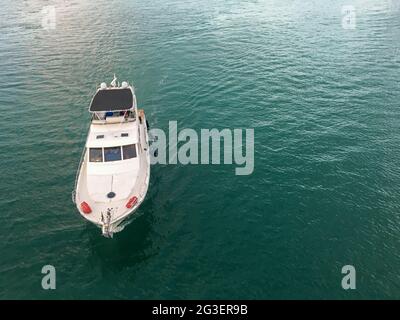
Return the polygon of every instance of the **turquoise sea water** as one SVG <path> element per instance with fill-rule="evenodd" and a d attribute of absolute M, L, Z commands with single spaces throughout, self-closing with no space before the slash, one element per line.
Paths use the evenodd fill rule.
<path fill-rule="evenodd" d="M 150 1 L 7 1 L 0 0 L 0 104 L 1 110 L 0 151 L 0 298 L 82 299 L 231 298 L 258 299 L 315 298 L 319 299 L 400 298 L 400 73 L 400 1 L 369 0 L 201 1 L 154 0 Z M 101 238 L 99 229 L 82 220 L 71 201 L 71 193 L 89 122 L 88 105 L 97 83 L 111 80 L 114 73 L 122 80 L 134 81 L 139 107 L 145 109 L 151 127 L 167 130 L 169 121 L 178 121 L 178 128 L 231 128 L 255 128 L 255 169 L 251 176 L 235 176 L 234 165 L 152 165 L 151 185 L 146 200 L 138 212 L 143 214 L 111 240 Z M 347 292 L 341 288 L 341 267 L 349 263 L 357 270 L 357 290 Z M 57 273 L 57 290 L 47 292 L 41 288 L 42 267 L 48 264 L 55 266 Z M 342 28 L 342 5 L 353 5 L 356 11 L 356 29 Z M 45 30 L 41 24 L 43 6 L 55 6 L 56 28 Z"/>

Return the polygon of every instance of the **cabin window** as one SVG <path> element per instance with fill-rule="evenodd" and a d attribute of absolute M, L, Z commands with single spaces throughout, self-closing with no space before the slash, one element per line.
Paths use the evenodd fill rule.
<path fill-rule="evenodd" d="M 102 162 L 103 160 L 102 148 L 90 148 L 89 151 L 89 161 L 92 162 Z"/>
<path fill-rule="evenodd" d="M 106 147 L 108 148 L 104 148 L 104 156 L 105 162 L 117 161 L 121 160 L 121 147 Z"/>
<path fill-rule="evenodd" d="M 136 145 L 134 144 L 130 144 L 132 145 L 126 145 L 122 147 L 123 149 L 123 154 L 124 160 L 127 159 L 136 158 L 137 156 L 136 149 Z"/>

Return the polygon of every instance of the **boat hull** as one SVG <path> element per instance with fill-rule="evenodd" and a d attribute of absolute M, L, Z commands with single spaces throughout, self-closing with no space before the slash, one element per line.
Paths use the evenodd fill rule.
<path fill-rule="evenodd" d="M 88 136 L 102 132 L 101 136 L 107 135 L 107 129 L 114 137 L 118 131 L 119 136 L 126 132 L 133 140 L 129 142 L 120 138 L 116 140 L 121 146 L 121 153 L 125 144 L 135 145 L 135 157 L 125 160 L 125 155 L 120 160 L 107 163 L 94 163 L 89 160 L 90 139 L 88 138 L 79 168 L 73 198 L 79 212 L 83 218 L 101 228 L 103 236 L 110 237 L 115 233 L 123 230 L 124 226 L 130 222 L 145 199 L 148 190 L 150 178 L 150 158 L 147 122 L 143 110 L 137 110 L 137 118 L 135 122 L 120 123 L 111 125 L 91 124 Z M 105 159 L 105 150 L 108 146 L 103 148 L 103 158 Z"/>

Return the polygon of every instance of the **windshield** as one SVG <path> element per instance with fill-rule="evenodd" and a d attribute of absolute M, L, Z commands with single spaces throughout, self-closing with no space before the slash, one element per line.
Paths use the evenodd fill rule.
<path fill-rule="evenodd" d="M 136 144 L 132 144 L 128 145 L 111 147 L 104 148 L 104 159 L 103 156 L 103 148 L 89 148 L 89 162 L 108 162 L 124 160 L 136 158 L 137 156 Z"/>
<path fill-rule="evenodd" d="M 122 159 L 121 156 L 121 147 L 107 147 L 109 148 L 104 148 L 104 160 L 105 162 L 118 161 Z"/>
<path fill-rule="evenodd" d="M 102 148 L 90 148 L 89 157 L 89 161 L 92 162 L 101 162 L 103 161 Z"/>
<path fill-rule="evenodd" d="M 123 149 L 123 154 L 124 160 L 127 159 L 136 158 L 137 154 L 136 153 L 136 148 L 134 144 L 130 144 L 132 145 L 127 145 L 122 147 Z"/>

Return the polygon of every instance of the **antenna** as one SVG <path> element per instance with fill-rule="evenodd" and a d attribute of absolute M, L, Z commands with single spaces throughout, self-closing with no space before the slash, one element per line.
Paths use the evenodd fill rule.
<path fill-rule="evenodd" d="M 117 83 L 117 79 L 114 73 L 114 77 L 111 83 L 109 84 L 113 87 L 116 87 Z"/>

